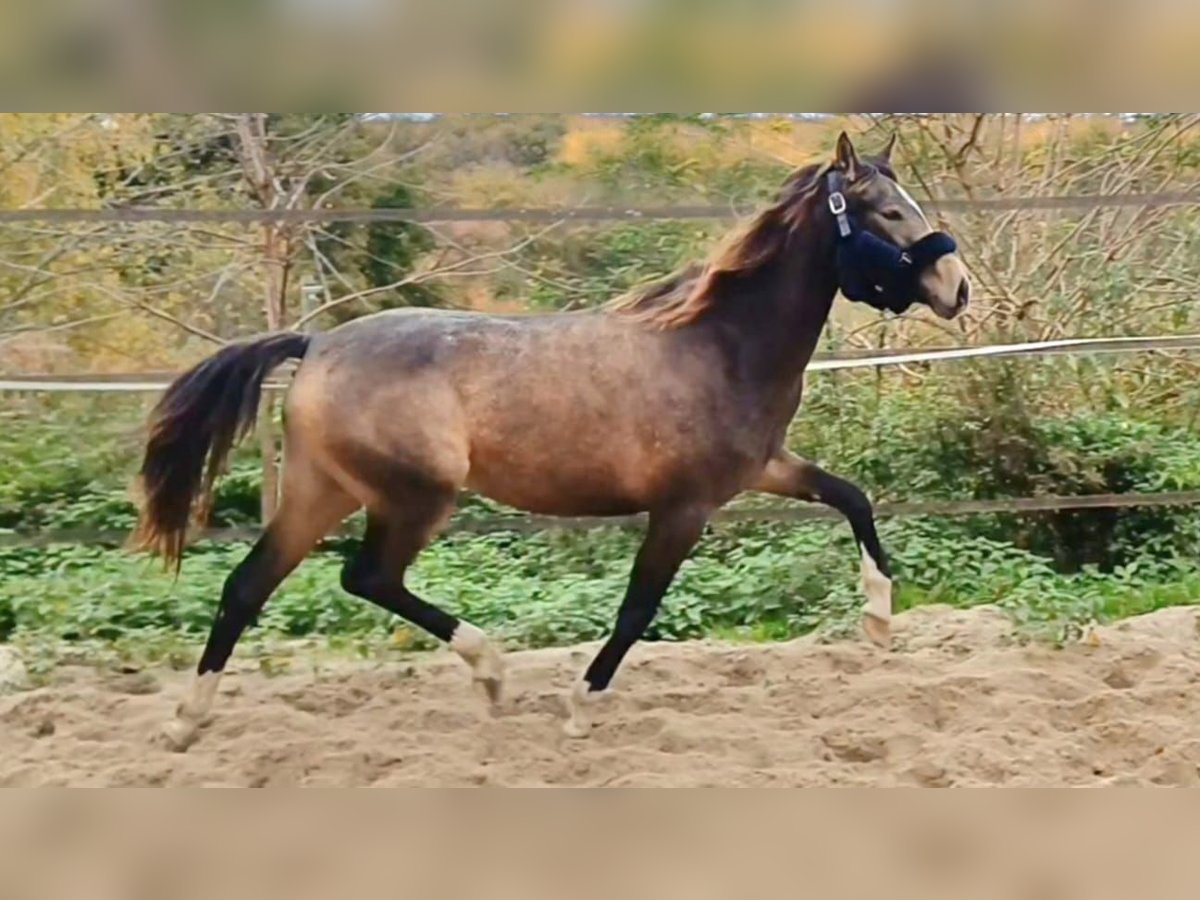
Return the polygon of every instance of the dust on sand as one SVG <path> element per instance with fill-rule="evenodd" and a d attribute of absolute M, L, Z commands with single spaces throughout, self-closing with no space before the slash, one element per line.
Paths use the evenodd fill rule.
<path fill-rule="evenodd" d="M 885 653 L 864 641 L 824 644 L 810 638 L 770 646 L 716 643 L 640 644 L 631 654 L 589 740 L 573 741 L 562 736 L 563 696 L 595 646 L 512 653 L 507 698 L 498 716 L 490 717 L 457 656 L 437 653 L 406 664 L 326 666 L 308 673 L 270 677 L 246 668 L 227 674 L 214 710 L 216 718 L 186 755 L 156 747 L 153 737 L 185 689 L 184 675 L 155 671 L 117 677 L 80 669 L 53 686 L 0 698 L 0 785 L 246 785 L 737 786 L 1200 785 L 1200 608 L 1172 608 L 1097 630 L 1090 640 L 1062 649 L 1015 642 L 1008 619 L 991 607 L 967 611 L 928 606 L 896 617 L 893 651 Z"/>

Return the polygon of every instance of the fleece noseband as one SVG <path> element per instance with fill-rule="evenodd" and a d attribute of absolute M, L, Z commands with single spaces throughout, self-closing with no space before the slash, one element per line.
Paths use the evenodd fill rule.
<path fill-rule="evenodd" d="M 836 258 L 839 286 L 844 296 L 853 301 L 866 303 L 878 309 L 901 313 L 911 307 L 917 292 L 917 280 L 921 272 L 940 258 L 957 250 L 955 241 L 945 232 L 932 232 L 905 249 L 864 229 L 850 217 L 842 189 L 844 178 L 841 172 L 833 171 L 828 174 L 829 208 L 837 219 L 838 231 Z"/>

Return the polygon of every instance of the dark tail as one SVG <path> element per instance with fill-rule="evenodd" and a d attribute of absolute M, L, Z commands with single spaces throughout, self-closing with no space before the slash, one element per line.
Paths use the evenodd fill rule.
<path fill-rule="evenodd" d="M 304 357 L 310 338 L 299 333 L 279 333 L 248 342 L 227 346 L 174 381 L 157 404 L 150 417 L 146 450 L 140 473 L 141 507 L 139 522 L 131 543 L 162 557 L 168 566 L 178 569 L 193 510 L 208 508 L 213 485 L 235 443 L 255 427 L 262 385 L 270 371 L 286 359 Z"/>

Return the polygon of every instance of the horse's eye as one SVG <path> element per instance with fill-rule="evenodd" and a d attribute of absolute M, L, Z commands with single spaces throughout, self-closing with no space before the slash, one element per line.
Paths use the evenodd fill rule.
<path fill-rule="evenodd" d="M 903 218 L 903 214 L 899 209 L 893 208 L 888 208 L 881 211 L 881 214 L 884 219 L 891 221 L 899 221 Z"/>

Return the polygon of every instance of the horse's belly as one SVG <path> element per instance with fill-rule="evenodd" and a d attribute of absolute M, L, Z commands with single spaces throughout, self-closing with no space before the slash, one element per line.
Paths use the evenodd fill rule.
<path fill-rule="evenodd" d="M 473 456 L 467 482 L 468 488 L 498 502 L 532 513 L 568 516 L 601 516 L 630 514 L 642 511 L 653 505 L 652 493 L 627 474 L 615 472 L 604 466 L 581 467 L 568 464 L 555 466 L 548 461 L 545 468 L 516 461 L 504 461 Z"/>
<path fill-rule="evenodd" d="M 609 421 L 609 427 L 603 427 L 599 416 L 588 422 L 582 417 L 557 417 L 548 412 L 543 418 L 524 418 L 520 428 L 498 427 L 477 430 L 470 442 L 470 466 L 467 481 L 468 487 L 495 500 L 531 512 L 556 515 L 621 515 L 649 508 L 685 466 L 671 448 L 647 439 L 625 423 Z"/>
<path fill-rule="evenodd" d="M 546 429 L 535 429 L 524 438 L 498 442 L 472 442 L 467 487 L 494 500 L 530 512 L 552 515 L 577 516 L 623 515 L 647 510 L 683 497 L 720 504 L 741 490 L 750 474 L 756 474 L 765 459 L 757 461 L 722 442 L 715 447 L 698 440 L 683 441 L 647 438 L 615 431 L 605 436 L 594 430 L 579 434 L 574 441 L 561 434 L 547 441 Z"/>

